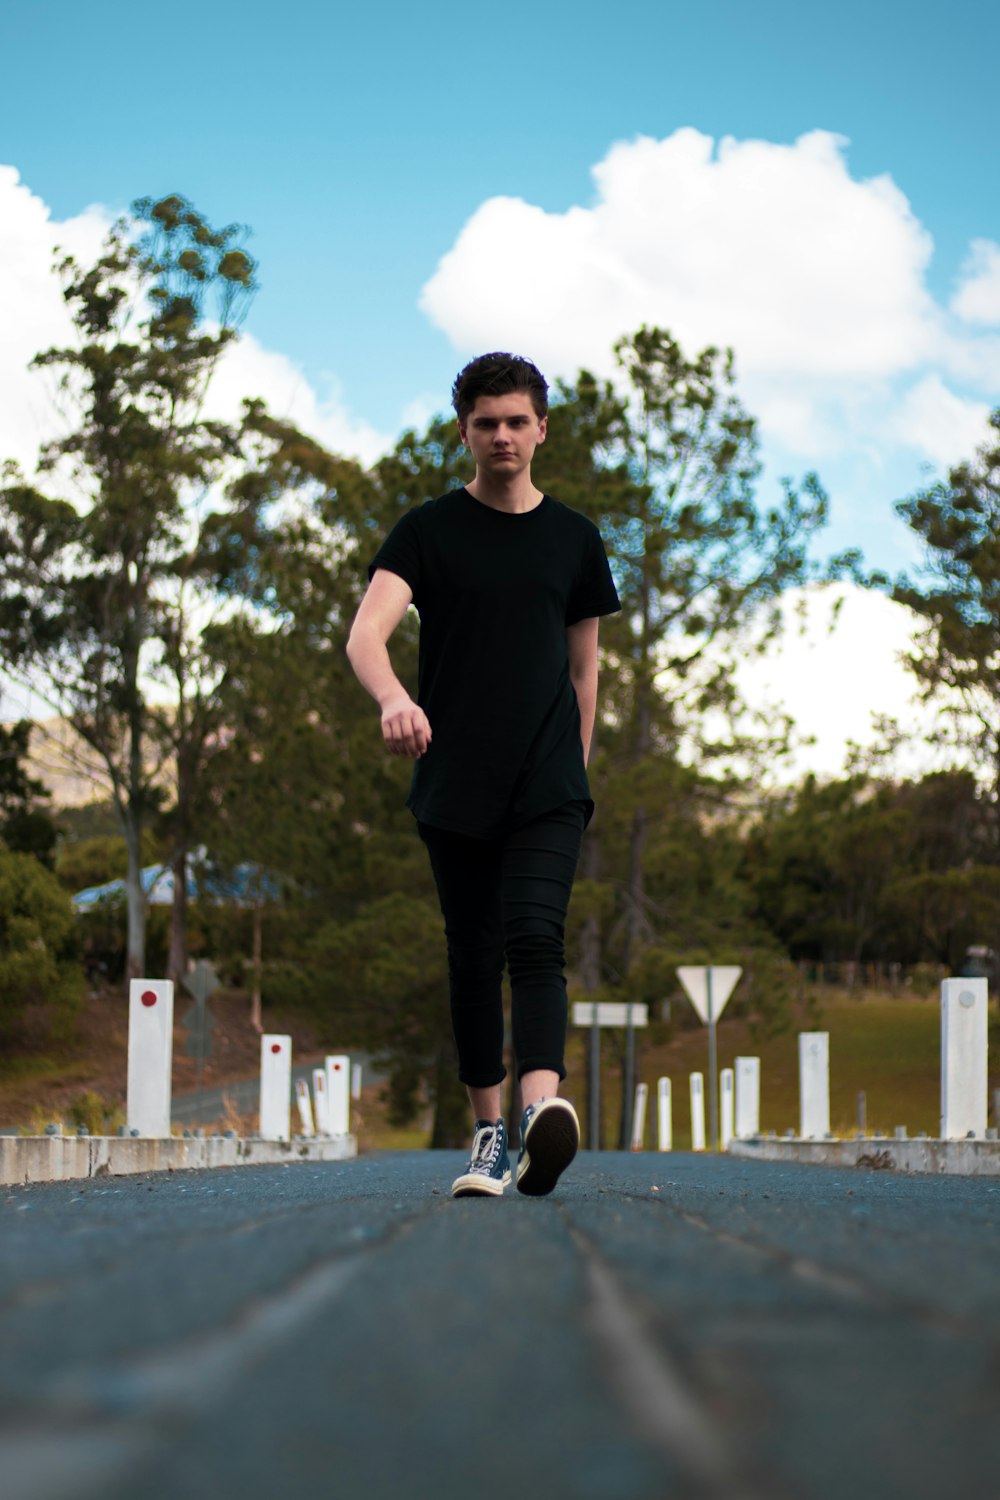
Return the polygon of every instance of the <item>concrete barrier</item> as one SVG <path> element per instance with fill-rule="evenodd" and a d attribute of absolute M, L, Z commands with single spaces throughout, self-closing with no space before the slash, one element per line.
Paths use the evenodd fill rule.
<path fill-rule="evenodd" d="M 862 1168 L 933 1174 L 1000 1176 L 1000 1142 L 989 1140 L 943 1140 L 934 1138 L 902 1140 L 880 1137 L 845 1140 L 814 1141 L 797 1138 L 757 1137 L 745 1140 L 735 1139 L 728 1148 L 728 1155 L 749 1159 L 802 1163 L 844 1168 Z"/>
<path fill-rule="evenodd" d="M 275 1141 L 238 1137 L 181 1138 L 78 1137 L 0 1137 L 0 1185 L 140 1174 L 154 1172 L 311 1161 L 346 1160 L 357 1156 L 357 1140 L 350 1134 L 333 1139 Z"/>

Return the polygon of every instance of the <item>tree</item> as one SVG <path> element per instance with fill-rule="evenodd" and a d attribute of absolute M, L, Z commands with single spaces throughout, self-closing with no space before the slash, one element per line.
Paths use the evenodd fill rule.
<path fill-rule="evenodd" d="M 64 1029 L 83 996 L 83 974 L 76 956 L 77 938 L 74 915 L 67 895 L 60 887 L 54 875 L 29 854 L 13 852 L 0 843 L 0 1038 L 8 1048 L 18 1042 L 18 1029 L 29 1006 L 47 1011 L 48 1029 L 58 1035 Z"/>
<path fill-rule="evenodd" d="M 915 648 L 906 661 L 927 697 L 938 697 L 951 723 L 954 742 L 972 753 L 988 784 L 995 813 L 995 844 L 1000 852 L 1000 408 L 990 418 L 991 436 L 973 459 L 950 469 L 948 476 L 898 503 L 895 508 L 923 544 L 923 563 L 915 575 L 901 575 L 891 587 L 892 597 L 911 607 L 923 625 Z"/>
<path fill-rule="evenodd" d="M 48 866 L 52 864 L 57 835 L 56 826 L 45 804 L 49 799 L 49 794 L 43 784 L 25 770 L 23 763 L 28 758 L 31 727 L 30 721 L 22 720 L 8 727 L 0 726 L 0 839 L 10 849 L 32 855 Z"/>
<path fill-rule="evenodd" d="M 135 976 L 144 966 L 145 911 L 140 879 L 143 828 L 174 799 L 164 823 L 176 882 L 169 971 L 184 969 L 185 859 L 196 833 L 191 817 L 196 786 L 223 728 L 221 689 L 227 672 L 223 624 L 242 611 L 256 618 L 262 602 L 258 582 L 286 481 L 322 485 L 308 465 L 327 457 L 288 425 L 273 423 L 260 402 L 246 402 L 242 421 L 226 423 L 207 414 L 206 394 L 255 290 L 255 264 L 242 245 L 239 225 L 215 229 L 185 199 L 136 202 L 131 219 L 115 225 L 96 264 L 86 269 L 67 258 L 60 268 L 79 343 L 40 354 L 34 364 L 57 374 L 59 396 L 69 409 L 71 432 L 43 450 L 39 480 L 76 496 L 53 498 L 9 468 L 0 506 L 6 596 L 0 610 L 0 641 L 15 668 L 45 675 L 53 704 L 97 755 L 109 779 L 127 849 L 128 972 Z"/>
<path fill-rule="evenodd" d="M 593 771 L 605 798 L 630 814 L 626 868 L 620 875 L 622 949 L 618 969 L 627 977 L 659 929 L 647 887 L 647 849 L 653 820 L 677 789 L 676 761 L 687 743 L 702 768 L 752 754 L 752 737 L 735 729 L 741 710 L 734 687 L 733 652 L 764 624 L 758 644 L 777 628 L 781 592 L 809 575 L 808 544 L 826 519 L 826 497 L 812 474 L 797 488 L 785 480 L 779 502 L 759 508 L 754 494 L 760 471 L 755 423 L 737 399 L 732 352 L 708 348 L 690 359 L 667 331 L 644 327 L 615 346 L 622 377 L 622 395 L 582 374 L 575 390 L 564 387 L 551 424 L 554 441 L 539 453 L 539 477 L 561 495 L 560 460 L 571 478 L 565 491 L 602 526 L 624 611 L 602 625 L 604 672 L 598 722 L 609 757 Z M 625 1144 L 634 1076 L 633 1033 L 628 1031 L 620 1143 Z M 577 436 L 574 460 L 566 464 L 564 433 Z M 722 730 L 713 738 L 705 722 L 711 713 Z M 588 871 L 598 863 L 591 850 L 583 862 Z M 582 460 L 581 441 L 589 446 L 589 466 Z"/>

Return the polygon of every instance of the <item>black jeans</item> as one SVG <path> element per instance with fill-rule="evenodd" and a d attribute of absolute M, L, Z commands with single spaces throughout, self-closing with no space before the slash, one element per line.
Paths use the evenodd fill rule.
<path fill-rule="evenodd" d="M 566 1077 L 563 1058 L 567 1020 L 564 939 L 565 919 L 583 835 L 584 805 L 572 800 L 498 839 L 482 840 L 420 823 L 417 828 L 427 848 L 445 922 L 452 1021 L 459 1057 L 460 1081 L 475 1088 L 488 1088 L 504 1080 L 502 982 L 505 958 L 511 979 L 513 1043 L 519 1080 L 528 1070 L 547 1069 Z"/>

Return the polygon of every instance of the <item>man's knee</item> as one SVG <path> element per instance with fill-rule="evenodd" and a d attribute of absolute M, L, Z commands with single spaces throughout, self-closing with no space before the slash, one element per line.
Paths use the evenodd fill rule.
<path fill-rule="evenodd" d="M 448 941 L 448 963 L 450 976 L 465 983 L 476 980 L 485 981 L 501 978 L 504 965 L 504 953 L 502 944 L 493 942 L 485 943 L 457 943 Z"/>

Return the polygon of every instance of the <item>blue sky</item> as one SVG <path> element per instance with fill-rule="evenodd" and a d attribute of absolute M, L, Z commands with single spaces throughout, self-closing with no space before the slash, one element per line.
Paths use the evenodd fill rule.
<path fill-rule="evenodd" d="M 143 193 L 184 192 L 213 220 L 249 223 L 263 283 L 246 327 L 258 344 L 298 365 L 318 399 L 391 438 L 410 414 L 445 408 L 451 378 L 480 333 L 523 344 L 546 319 L 546 299 L 527 283 L 534 235 L 570 237 L 572 256 L 597 226 L 638 279 L 632 310 L 660 272 L 639 266 L 613 211 L 593 216 L 602 196 L 591 172 L 619 142 L 666 141 L 686 129 L 707 137 L 786 149 L 735 158 L 727 177 L 678 148 L 634 172 L 635 152 L 616 157 L 604 188 L 618 204 L 631 182 L 687 185 L 693 222 L 714 249 L 719 238 L 737 241 L 761 160 L 770 186 L 759 201 L 790 216 L 781 238 L 795 233 L 794 195 L 807 180 L 865 210 L 863 183 L 887 175 L 902 197 L 872 219 L 886 246 L 872 260 L 888 291 L 924 235 L 934 242 L 884 343 L 905 353 L 864 352 L 859 367 L 805 368 L 750 330 L 733 316 L 738 369 L 749 369 L 748 404 L 760 399 L 769 476 L 816 467 L 834 499 L 829 546 L 861 545 L 871 562 L 894 568 L 908 561 L 907 540 L 890 507 L 933 466 L 965 451 L 979 412 L 1000 403 L 1000 312 L 993 324 L 991 251 L 980 250 L 980 274 L 957 323 L 947 306 L 969 271 L 971 242 L 1000 243 L 996 142 L 1000 137 L 995 70 L 1000 40 L 1000 7 L 977 0 L 930 4 L 842 0 L 835 6 L 718 0 L 712 5 L 551 3 L 538 7 L 446 7 L 438 4 L 174 3 L 164 10 L 96 0 L 85 8 L 60 0 L 45 6 L 0 4 L 0 43 L 7 63 L 0 103 L 0 156 L 60 224 L 96 204 L 115 211 Z M 819 216 L 802 249 L 816 273 L 797 306 L 813 308 L 838 265 L 824 260 L 836 219 Z M 549 366 L 590 347 L 566 334 L 574 309 L 564 303 L 537 338 Z M 482 268 L 487 287 L 502 279 L 492 324 L 462 304 Z M 672 310 L 691 265 L 679 265 L 649 305 Z M 805 153 L 794 143 L 818 130 L 850 142 Z M 697 218 L 701 189 L 738 204 Z M 591 269 L 582 271 L 575 321 L 587 322 Z M 480 225 L 444 274 L 439 268 L 471 221 Z M 533 213 L 502 204 L 488 221 L 475 216 L 496 199 L 521 200 Z M 798 383 L 816 394 L 809 413 L 793 400 Z M 516 274 L 501 275 L 507 233 Z M 433 319 L 423 289 L 438 275 Z M 491 224 L 497 260 L 481 252 Z M 937 310 L 916 306 L 923 291 Z"/>

